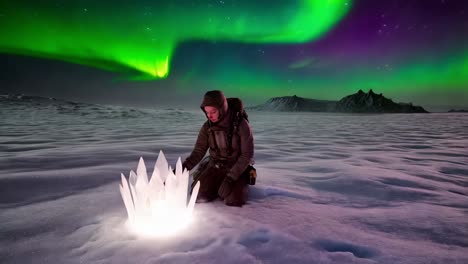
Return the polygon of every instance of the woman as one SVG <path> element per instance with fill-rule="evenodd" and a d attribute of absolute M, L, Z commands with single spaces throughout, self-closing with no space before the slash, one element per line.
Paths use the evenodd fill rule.
<path fill-rule="evenodd" d="M 197 170 L 193 172 L 194 182 L 200 181 L 200 189 L 198 195 L 197 202 L 209 202 L 219 197 L 224 200 L 226 205 L 235 206 L 241 206 L 246 203 L 247 189 L 247 178 L 243 176 L 245 171 L 249 165 L 253 165 L 254 143 L 252 131 L 247 120 L 242 118 L 234 129 L 235 113 L 232 109 L 229 109 L 227 100 L 222 91 L 215 90 L 209 91 L 205 94 L 201 107 L 208 119 L 201 128 L 194 148 L 191 154 L 183 163 L 183 167 L 191 170 L 199 163 Z M 209 148 L 209 156 L 202 161 L 202 160 Z"/>

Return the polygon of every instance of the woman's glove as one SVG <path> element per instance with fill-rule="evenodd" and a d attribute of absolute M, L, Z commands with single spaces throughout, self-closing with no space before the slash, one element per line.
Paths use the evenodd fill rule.
<path fill-rule="evenodd" d="M 226 176 L 223 181 L 219 189 L 218 190 L 218 195 L 223 199 L 224 199 L 230 195 L 233 189 L 233 188 L 235 181 L 232 177 L 228 176 Z"/>

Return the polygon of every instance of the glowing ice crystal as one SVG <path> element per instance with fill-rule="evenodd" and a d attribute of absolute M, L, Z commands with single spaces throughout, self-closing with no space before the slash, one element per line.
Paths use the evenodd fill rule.
<path fill-rule="evenodd" d="M 191 220 L 196 198 L 198 194 L 200 183 L 198 182 L 194 188 L 189 202 L 187 202 L 189 188 L 188 187 L 189 173 L 185 168 L 182 172 L 182 166 L 180 156 L 176 164 L 176 169 L 174 174 L 165 157 L 164 153 L 160 151 L 155 167 L 150 180 L 148 178 L 146 167 L 143 158 L 140 158 L 136 173 L 130 170 L 129 180 L 121 173 L 122 184 L 120 186 L 120 190 L 128 215 L 128 222 L 132 229 L 139 234 L 145 236 L 163 236 L 173 234 L 187 226 Z"/>

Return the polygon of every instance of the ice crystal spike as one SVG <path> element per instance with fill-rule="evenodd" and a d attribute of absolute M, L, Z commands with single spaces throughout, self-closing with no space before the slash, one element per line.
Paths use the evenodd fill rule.
<path fill-rule="evenodd" d="M 164 153 L 160 151 L 152 174 L 150 179 L 148 179 L 147 169 L 143 158 L 140 158 L 137 168 L 136 173 L 132 170 L 127 181 L 125 175 L 121 174 L 120 192 L 128 215 L 128 221 L 132 229 L 141 235 L 150 236 L 155 236 L 172 234 L 186 226 L 190 222 L 194 208 L 196 198 L 200 185 L 198 181 L 189 200 L 189 171 L 183 170 L 180 156 L 177 162 L 176 169 L 174 174 L 165 157 Z"/>

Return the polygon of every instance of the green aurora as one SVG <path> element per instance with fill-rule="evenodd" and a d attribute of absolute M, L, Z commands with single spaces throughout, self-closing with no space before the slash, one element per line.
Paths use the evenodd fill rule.
<path fill-rule="evenodd" d="M 220 41 L 233 41 L 245 43 L 303 43 L 319 38 L 344 17 L 350 7 L 349 0 L 304 0 L 290 5 L 279 4 L 275 2 L 260 6 L 251 5 L 249 1 L 240 2 L 227 8 L 222 5 L 195 5 L 189 1 L 178 1 L 176 6 L 172 1 L 160 3 L 154 9 L 130 3 L 121 4 L 117 7 L 98 6 L 91 1 L 83 1 L 79 3 L 67 3 L 65 7 L 60 5 L 44 7 L 38 5 L 23 5 L 15 3 L 5 3 L 0 7 L 5 16 L 0 21 L 1 32 L 0 37 L 0 52 L 52 58 L 92 66 L 107 70 L 121 72 L 133 70 L 141 74 L 134 79 L 152 79 L 168 77 L 173 52 L 180 43 L 192 40 Z M 269 12 L 274 12 L 276 16 L 264 15 L 266 6 Z"/>

